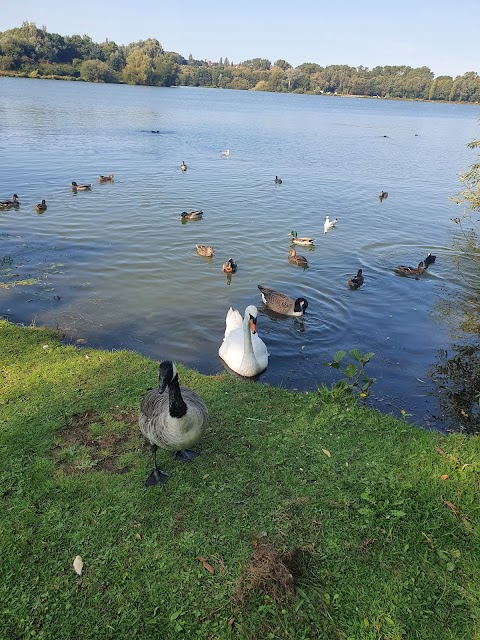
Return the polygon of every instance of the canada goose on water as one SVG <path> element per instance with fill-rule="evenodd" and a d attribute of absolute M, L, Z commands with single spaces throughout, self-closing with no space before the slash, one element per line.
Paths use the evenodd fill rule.
<path fill-rule="evenodd" d="M 275 176 L 275 181 L 274 179 L 275 184 L 282 184 L 283 181 L 277 176 Z"/>
<path fill-rule="evenodd" d="M 295 300 L 286 295 L 261 285 L 257 285 L 258 289 L 260 290 L 263 302 L 271 310 L 283 315 L 292 316 L 303 316 L 308 306 L 308 302 L 305 298 L 300 297 Z"/>
<path fill-rule="evenodd" d="M 388 198 L 388 192 L 386 192 L 382 190 L 379 195 L 379 198 L 380 202 L 383 202 L 383 200 Z"/>
<path fill-rule="evenodd" d="M 187 166 L 183 160 L 182 161 L 182 162 L 180 166 L 180 167 L 183 173 L 184 172 L 187 170 Z"/>
<path fill-rule="evenodd" d="M 347 284 L 352 288 L 356 288 L 360 287 L 363 283 L 364 281 L 364 277 L 361 269 L 360 268 L 357 272 L 356 276 L 351 277 L 348 281 Z"/>
<path fill-rule="evenodd" d="M 153 469 L 146 481 L 146 485 L 164 484 L 170 476 L 158 468 L 156 458 L 158 447 L 174 452 L 174 459 L 189 462 L 198 454 L 190 448 L 203 436 L 208 420 L 208 411 L 204 402 L 193 390 L 179 385 L 178 374 L 176 367 L 171 361 L 163 361 L 159 367 L 159 386 L 155 389 L 148 390 L 141 401 L 139 417 L 139 425 L 141 433 L 151 444 L 153 459 Z M 168 393 L 164 392 L 168 387 Z"/>
<path fill-rule="evenodd" d="M 230 307 L 226 317 L 226 327 L 223 341 L 219 349 L 219 355 L 231 370 L 244 377 L 253 377 L 259 374 L 267 368 L 269 354 L 265 344 L 258 335 L 256 329 L 258 310 L 254 305 L 249 305 L 245 310 L 245 314 L 243 319 L 238 311 Z"/>
<path fill-rule="evenodd" d="M 44 212 L 47 208 L 46 201 L 42 199 L 41 203 L 35 205 L 34 207 L 35 211 L 40 212 Z"/>

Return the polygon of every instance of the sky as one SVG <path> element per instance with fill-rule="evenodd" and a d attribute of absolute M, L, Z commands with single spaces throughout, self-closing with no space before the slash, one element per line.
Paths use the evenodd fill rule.
<path fill-rule="evenodd" d="M 382 0 L 340 0 L 328 3 L 323 0 L 297 0 L 293 2 L 266 0 L 244 0 L 235 4 L 225 0 L 167 0 L 138 0 L 134 2 L 114 0 L 84 0 L 76 9 L 64 0 L 0 0 L 0 32 L 20 26 L 23 21 L 35 22 L 38 27 L 46 26 L 47 31 L 62 35 L 87 34 L 96 42 L 111 40 L 121 45 L 151 38 L 158 39 L 165 51 L 173 51 L 186 57 L 217 62 L 222 58 L 237 63 L 254 58 L 265 58 L 273 62 L 281 58 L 295 67 L 305 62 L 313 62 L 320 65 L 343 64 L 355 67 L 362 65 L 369 68 L 389 65 L 428 66 L 436 75 L 462 75 L 468 71 L 480 72 L 480 49 L 478 45 L 479 0 Z"/>

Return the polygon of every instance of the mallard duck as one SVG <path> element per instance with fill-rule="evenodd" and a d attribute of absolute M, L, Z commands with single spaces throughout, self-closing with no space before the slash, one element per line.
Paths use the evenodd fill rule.
<path fill-rule="evenodd" d="M 277 176 L 275 176 L 275 181 L 274 179 L 275 184 L 282 184 L 283 181 Z"/>
<path fill-rule="evenodd" d="M 71 183 L 71 186 L 72 190 L 76 191 L 80 190 L 81 191 L 91 190 L 91 184 L 77 184 L 75 181 Z"/>
<path fill-rule="evenodd" d="M 0 202 L 0 209 L 18 208 L 20 205 L 17 194 L 13 194 L 12 199 L 10 200 L 5 200 Z"/>
<path fill-rule="evenodd" d="M 213 248 L 205 245 L 196 245 L 196 250 L 198 254 L 202 256 L 211 257 L 215 254 Z"/>
<path fill-rule="evenodd" d="M 394 272 L 400 275 L 404 276 L 408 276 L 412 275 L 417 276 L 422 274 L 425 270 L 423 261 L 419 262 L 419 263 L 417 268 L 401 265 L 394 268 Z"/>
<path fill-rule="evenodd" d="M 237 263 L 232 259 L 234 258 L 229 258 L 222 266 L 222 270 L 226 273 L 228 274 L 235 273 L 237 270 Z"/>
<path fill-rule="evenodd" d="M 335 227 L 336 224 L 338 220 L 337 218 L 330 220 L 329 215 L 327 215 L 324 224 L 324 233 L 327 233 L 327 231 Z"/>
<path fill-rule="evenodd" d="M 229 157 L 230 153 L 230 150 L 228 149 L 225 151 L 221 151 L 221 156 L 225 157 Z"/>
<path fill-rule="evenodd" d="M 380 202 L 383 202 L 383 200 L 388 198 L 388 192 L 386 192 L 382 190 L 379 195 L 379 198 Z"/>
<path fill-rule="evenodd" d="M 183 160 L 182 161 L 182 162 L 180 166 L 182 172 L 185 172 L 187 170 L 187 166 Z"/>
<path fill-rule="evenodd" d="M 364 281 L 364 277 L 362 272 L 362 268 L 357 271 L 357 275 L 350 278 L 347 283 L 349 287 L 353 288 L 357 288 L 361 286 L 362 285 Z"/>
<path fill-rule="evenodd" d="M 267 368 L 269 355 L 266 345 L 259 337 L 256 331 L 256 325 L 258 313 L 257 308 L 253 305 L 249 305 L 245 310 L 245 314 L 243 319 L 238 311 L 231 308 L 227 311 L 225 333 L 222 344 L 219 349 L 219 355 L 232 371 L 245 377 L 252 377 L 259 374 Z"/>
<path fill-rule="evenodd" d="M 180 217 L 183 221 L 190 220 L 196 220 L 201 219 L 203 215 L 203 211 L 201 210 L 193 210 L 195 211 L 185 212 L 185 211 L 181 213 Z"/>
<path fill-rule="evenodd" d="M 315 241 L 313 238 L 307 237 L 298 237 L 297 232 L 292 230 L 289 235 L 291 236 L 291 241 L 292 243 L 304 246 L 309 246 L 313 245 Z"/>
<path fill-rule="evenodd" d="M 99 178 L 99 182 L 113 182 L 114 176 L 113 174 L 111 174 L 104 176 L 105 175 L 100 175 Z M 90 186 L 88 185 L 83 185 L 86 186 Z M 77 189 L 79 188 L 77 185 Z"/>
<path fill-rule="evenodd" d="M 425 269 L 427 269 L 429 265 L 433 264 L 435 262 L 436 258 L 436 256 L 429 253 L 425 259 L 424 261 L 424 265 Z"/>
<path fill-rule="evenodd" d="M 156 458 L 158 447 L 174 452 L 174 459 L 189 462 L 198 454 L 189 448 L 195 444 L 201 437 L 207 425 L 208 419 L 208 410 L 203 400 L 191 389 L 179 385 L 178 373 L 174 364 L 170 361 L 163 361 L 159 367 L 159 386 L 155 389 L 148 390 L 141 400 L 139 418 L 139 425 L 141 433 L 151 443 L 154 468 L 144 484 L 149 485 L 164 484 L 170 476 L 158 468 Z M 164 393 L 168 386 L 168 394 Z"/>
<path fill-rule="evenodd" d="M 297 255 L 295 248 L 291 248 L 289 252 L 289 258 L 290 262 L 300 266 L 306 267 L 308 266 L 308 262 L 306 258 L 305 257 L 301 255 Z"/>
<path fill-rule="evenodd" d="M 277 313 L 289 316 L 302 316 L 308 307 L 308 302 L 305 298 L 301 297 L 294 300 L 286 295 L 269 288 L 264 287 L 261 285 L 257 285 L 258 289 L 260 290 L 263 302 L 268 308 Z"/>
<path fill-rule="evenodd" d="M 42 199 L 41 203 L 35 205 L 34 207 L 35 211 L 39 212 L 43 212 L 44 211 L 47 209 L 46 201 Z"/>

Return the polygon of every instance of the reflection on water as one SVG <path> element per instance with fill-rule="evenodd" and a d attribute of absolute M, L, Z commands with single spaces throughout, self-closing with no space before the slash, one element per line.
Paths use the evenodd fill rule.
<path fill-rule="evenodd" d="M 399 414 L 403 408 L 417 424 L 437 426 L 439 411 L 427 373 L 440 349 L 449 349 L 451 334 L 437 307 L 439 302 L 469 289 L 455 265 L 457 252 L 452 246 L 452 207 L 447 198 L 458 190 L 457 173 L 471 161 L 464 143 L 475 136 L 480 107 L 473 105 L 426 104 L 184 88 L 168 89 L 2 78 L 0 82 L 0 124 L 4 151 L 0 200 L 17 193 L 22 203 L 20 209 L 0 212 L 0 257 L 11 256 L 13 264 L 3 266 L 1 282 L 32 281 L 0 289 L 0 312 L 14 321 L 57 326 L 92 346 L 135 349 L 155 359 L 176 359 L 207 374 L 224 370 L 217 353 L 224 334 L 226 312 L 231 305 L 242 313 L 250 303 L 259 308 L 258 332 L 272 355 L 260 381 L 304 391 L 335 380 L 335 373 L 322 366 L 340 349 L 375 353 L 368 370 L 377 380 L 372 389 L 378 408 Z M 263 308 L 257 283 L 310 302 L 303 320 L 274 318 Z M 310 268 L 297 267 L 289 260 L 290 230 L 316 238 L 315 247 L 297 247 Z M 417 265 L 431 251 L 438 259 L 418 280 L 394 276 L 393 269 L 398 264 Z M 346 281 L 361 268 L 365 281 L 358 290 L 351 290 Z M 181 222 L 180 213 L 203 209 L 203 220 Z M 222 264 L 232 256 L 239 266 L 235 275 L 222 273 Z M 213 258 L 198 257 L 196 244 L 214 247 Z M 91 191 L 72 193 L 71 182 L 92 184 Z M 323 234 L 325 216 L 339 220 L 335 229 Z M 37 216 L 33 206 L 44 198 L 49 208 Z M 98 175 L 115 175 L 115 181 L 99 184 Z M 388 198 L 379 201 L 380 190 L 388 191 Z M 282 185 L 275 185 L 275 175 L 281 176 Z M 183 158 L 189 171 L 180 170 Z"/>
<path fill-rule="evenodd" d="M 480 433 L 480 344 L 477 339 L 480 334 L 480 239 L 473 231 L 463 232 L 457 231 L 453 239 L 453 246 L 456 252 L 454 267 L 460 286 L 450 290 L 440 297 L 435 305 L 436 311 L 449 328 L 452 342 L 448 349 L 440 349 L 429 373 L 434 383 L 434 393 L 438 400 L 447 424 L 452 428 L 468 434 Z"/>

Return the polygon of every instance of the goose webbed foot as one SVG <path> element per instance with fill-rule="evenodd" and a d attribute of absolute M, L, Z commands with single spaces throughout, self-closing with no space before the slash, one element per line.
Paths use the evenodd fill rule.
<path fill-rule="evenodd" d="M 192 450 L 184 449 L 186 450 L 179 450 L 174 452 L 173 455 L 174 460 L 186 462 L 191 462 L 198 454 L 198 453 Z"/>
<path fill-rule="evenodd" d="M 163 485 L 168 481 L 169 475 L 157 468 L 154 468 L 149 476 L 145 482 L 145 486 L 158 485 Z"/>

